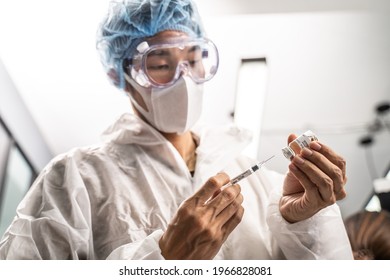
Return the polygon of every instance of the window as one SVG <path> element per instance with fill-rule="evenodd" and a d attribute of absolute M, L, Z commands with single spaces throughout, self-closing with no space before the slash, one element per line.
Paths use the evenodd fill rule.
<path fill-rule="evenodd" d="M 27 159 L 13 138 L 6 128 L 5 124 L 0 120 L 0 238 L 11 223 L 16 213 L 16 208 L 26 193 L 36 175 L 36 173 Z"/>
<path fill-rule="evenodd" d="M 242 152 L 246 155 L 255 158 L 259 158 L 258 152 L 263 110 L 265 100 L 267 83 L 267 67 L 265 58 L 257 58 L 255 59 L 243 59 L 239 71 L 234 114 L 234 122 L 240 127 L 246 128 L 252 131 L 253 135 L 253 139 L 250 145 Z"/>
<path fill-rule="evenodd" d="M 8 156 L 11 142 L 11 139 L 8 134 L 4 127 L 5 126 L 0 125 L 0 195 L 1 193 L 6 166 Z"/>

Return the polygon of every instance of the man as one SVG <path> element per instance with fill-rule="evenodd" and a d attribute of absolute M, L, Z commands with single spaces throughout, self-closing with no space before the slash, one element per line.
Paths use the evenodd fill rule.
<path fill-rule="evenodd" d="M 250 141 L 250 133 L 233 126 L 208 129 L 195 126 L 202 109 L 202 85 L 214 76 L 218 68 L 218 52 L 216 47 L 204 34 L 196 8 L 190 0 L 147 1 L 113 1 L 109 13 L 99 29 L 98 46 L 106 70 L 113 83 L 128 94 L 136 114 L 125 114 L 105 132 L 105 143 L 97 147 L 78 148 L 53 160 L 42 172 L 18 208 L 16 217 L 0 244 L 0 258 L 17 259 L 265 259 L 352 259 L 352 253 L 336 201 L 345 197 L 345 161 L 323 143 L 314 142 L 293 159 L 285 177 L 264 168 L 238 184 L 229 186 L 229 175 L 237 175 L 257 162 L 239 154 Z M 292 141 L 296 136 L 290 135 L 288 140 Z"/>

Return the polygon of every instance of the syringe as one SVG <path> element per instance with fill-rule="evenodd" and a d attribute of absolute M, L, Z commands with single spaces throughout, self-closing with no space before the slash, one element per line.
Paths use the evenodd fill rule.
<path fill-rule="evenodd" d="M 227 187 L 238 183 L 238 182 L 252 174 L 258 170 L 267 162 L 272 159 L 275 155 L 274 155 L 269 158 L 263 161 L 262 161 L 255 165 L 250 168 L 232 179 L 231 179 L 229 183 L 222 187 L 222 189 Z"/>
<path fill-rule="evenodd" d="M 221 191 L 226 188 L 233 185 L 238 183 L 238 182 L 252 174 L 258 170 L 267 162 L 272 159 L 275 155 L 274 155 L 269 158 L 265 160 L 260 162 L 232 179 L 225 185 L 221 187 Z M 208 199 L 205 203 L 206 204 L 217 195 L 219 194 L 219 192 L 215 192 L 213 196 Z"/>

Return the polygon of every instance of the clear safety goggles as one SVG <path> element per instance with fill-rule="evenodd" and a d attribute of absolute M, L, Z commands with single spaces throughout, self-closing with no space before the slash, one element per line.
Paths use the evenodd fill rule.
<path fill-rule="evenodd" d="M 136 54 L 130 59 L 125 60 L 124 65 L 126 73 L 140 85 L 144 87 L 150 87 L 150 86 L 162 88 L 170 86 L 178 80 L 182 75 L 186 75 L 193 79 L 196 83 L 203 83 L 211 79 L 217 72 L 219 61 L 218 50 L 212 41 L 203 38 L 201 39 L 188 39 L 177 42 L 169 43 L 156 44 L 149 46 L 149 43 L 145 41 L 138 45 Z"/>

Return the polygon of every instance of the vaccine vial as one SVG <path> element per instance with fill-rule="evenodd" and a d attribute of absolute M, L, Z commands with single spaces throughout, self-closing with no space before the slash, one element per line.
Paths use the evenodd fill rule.
<path fill-rule="evenodd" d="M 317 137 L 312 131 L 308 130 L 293 141 L 286 147 L 282 149 L 283 154 L 286 158 L 290 160 L 297 154 L 305 147 L 309 147 L 310 142 L 314 141 L 318 141 Z"/>

